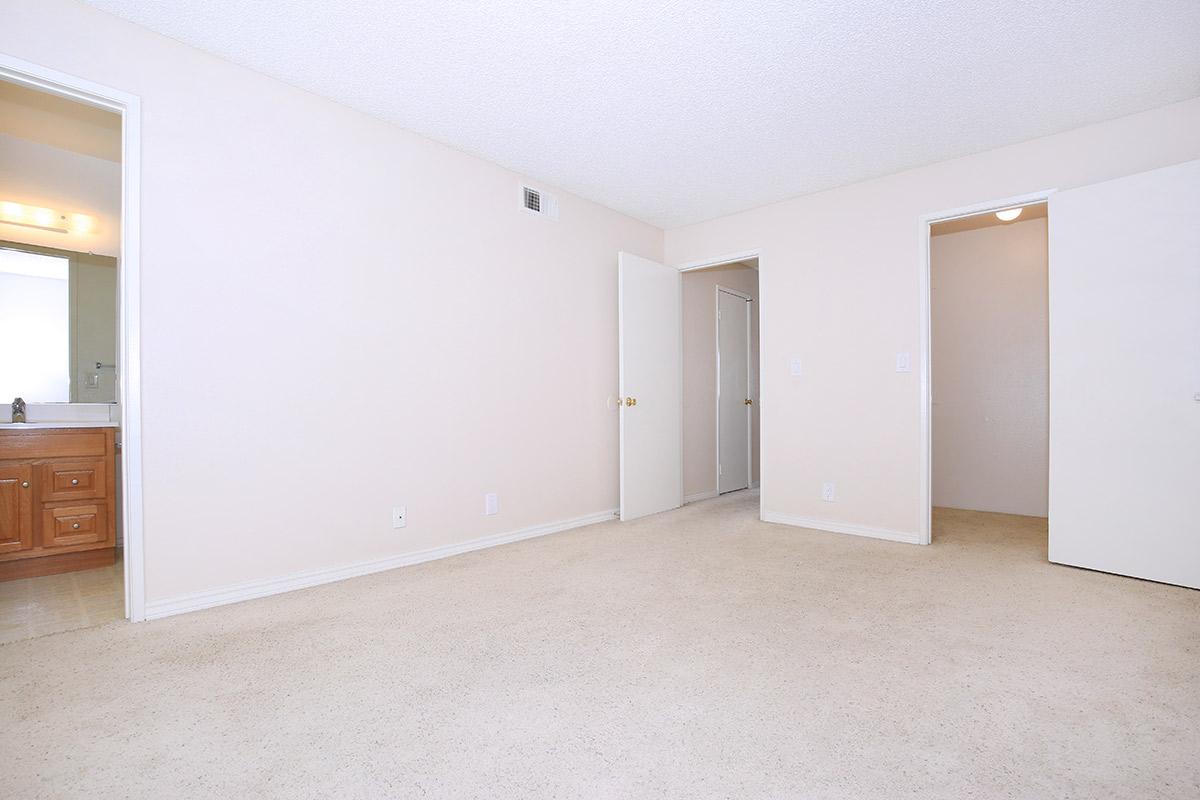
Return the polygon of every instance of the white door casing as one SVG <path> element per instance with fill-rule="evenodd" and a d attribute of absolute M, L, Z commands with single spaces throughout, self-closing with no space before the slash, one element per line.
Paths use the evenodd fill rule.
<path fill-rule="evenodd" d="M 624 252 L 618 254 L 619 298 L 620 518 L 628 520 L 682 506 L 682 348 L 681 281 L 679 270 Z"/>

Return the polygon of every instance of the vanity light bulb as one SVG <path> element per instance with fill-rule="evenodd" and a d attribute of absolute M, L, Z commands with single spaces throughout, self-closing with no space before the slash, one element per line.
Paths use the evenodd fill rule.
<path fill-rule="evenodd" d="M 1007 222 L 1014 220 L 1020 216 L 1022 212 L 1022 207 L 1016 207 L 996 212 L 996 217 L 1002 221 Z"/>
<path fill-rule="evenodd" d="M 82 214 L 74 214 L 71 218 L 71 229 L 74 233 L 81 234 L 85 234 L 91 232 L 94 226 L 94 221 L 92 217 Z"/>
<path fill-rule="evenodd" d="M 4 201 L 0 203 L 0 218 L 10 221 L 18 221 L 24 217 L 24 209 L 22 205 L 11 201 Z"/>

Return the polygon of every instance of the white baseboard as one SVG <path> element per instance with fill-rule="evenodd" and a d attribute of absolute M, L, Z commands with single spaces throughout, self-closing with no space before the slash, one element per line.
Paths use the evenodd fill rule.
<path fill-rule="evenodd" d="M 810 529 L 859 536 L 912 544 L 921 544 L 919 533 L 913 532 L 906 532 L 824 520 L 793 516 L 764 510 L 761 514 L 761 519 L 766 522 L 781 524 Z"/>
<path fill-rule="evenodd" d="M 687 504 L 717 497 L 719 493 L 715 490 L 708 491 L 687 495 L 683 499 L 684 504 Z"/>
<path fill-rule="evenodd" d="M 146 603 L 146 619 L 157 619 L 198 610 L 255 599 L 439 559 L 612 520 L 618 511 L 614 509 L 563 521 L 478 538 L 458 543 L 390 557 L 324 569 L 309 570 L 287 576 L 247 582 L 213 590 L 202 591 L 164 600 L 153 601 Z"/>

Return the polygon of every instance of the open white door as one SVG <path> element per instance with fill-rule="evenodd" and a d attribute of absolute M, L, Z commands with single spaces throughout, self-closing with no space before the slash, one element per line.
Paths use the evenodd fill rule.
<path fill-rule="evenodd" d="M 1200 160 L 1054 194 L 1049 201 L 1050 407 L 1049 559 L 1053 562 L 1192 587 L 1200 586 Z"/>
<path fill-rule="evenodd" d="M 722 494 L 748 488 L 750 483 L 750 406 L 749 367 L 750 325 L 749 298 L 723 288 L 717 289 L 718 415 L 718 492 Z"/>
<path fill-rule="evenodd" d="M 618 255 L 619 277 L 620 489 L 620 516 L 623 521 L 682 506 L 682 351 L 681 282 L 679 270 L 623 252 Z"/>

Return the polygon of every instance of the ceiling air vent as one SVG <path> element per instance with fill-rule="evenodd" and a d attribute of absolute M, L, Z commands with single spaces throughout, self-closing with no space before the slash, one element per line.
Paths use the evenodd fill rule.
<path fill-rule="evenodd" d="M 555 197 L 539 189 L 520 183 L 521 204 L 524 211 L 553 220 L 558 220 L 558 203 Z"/>

